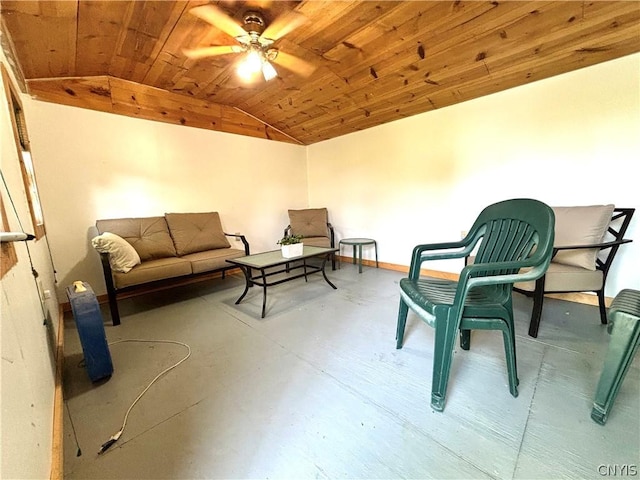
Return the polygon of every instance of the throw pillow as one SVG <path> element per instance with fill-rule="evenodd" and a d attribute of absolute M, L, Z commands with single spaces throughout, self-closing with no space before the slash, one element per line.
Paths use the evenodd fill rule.
<path fill-rule="evenodd" d="M 114 233 L 123 238 L 133 246 L 138 253 L 142 261 L 157 259 L 176 256 L 175 248 L 164 217 L 144 217 L 140 218 L 128 218 L 101 220 L 96 221 L 96 227 L 100 233 L 109 232 Z"/>
<path fill-rule="evenodd" d="M 179 256 L 209 250 L 224 248 L 230 248 L 230 244 L 224 234 L 218 212 L 209 212 L 207 213 L 167 213 L 165 216 L 176 251 Z"/>
<path fill-rule="evenodd" d="M 118 272 L 127 273 L 135 266 L 142 262 L 136 250 L 125 240 L 119 236 L 109 232 L 104 233 L 92 239 L 92 246 L 99 252 L 109 254 L 109 262 L 113 270 Z"/>
<path fill-rule="evenodd" d="M 306 237 L 326 237 L 329 235 L 327 226 L 328 220 L 328 213 L 326 208 L 316 208 L 318 209 L 288 210 L 292 233 Z"/>
<path fill-rule="evenodd" d="M 601 243 L 605 237 L 614 208 L 613 204 L 607 205 L 580 206 L 568 207 L 552 207 L 555 215 L 555 246 L 588 245 Z M 553 262 L 580 267 L 590 270 L 595 270 L 596 260 L 599 251 L 598 247 L 593 249 L 583 249 L 559 251 L 553 259 Z"/>

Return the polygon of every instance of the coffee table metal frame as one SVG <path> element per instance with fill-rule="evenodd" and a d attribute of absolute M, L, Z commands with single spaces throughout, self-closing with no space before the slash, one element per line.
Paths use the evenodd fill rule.
<path fill-rule="evenodd" d="M 227 262 L 239 266 L 244 273 L 246 284 L 243 292 L 234 304 L 239 304 L 248 292 L 250 287 L 256 285 L 262 287 L 263 293 L 262 313 L 260 317 L 265 318 L 266 306 L 267 288 L 302 277 L 307 281 L 307 276 L 314 273 L 321 272 L 325 280 L 333 289 L 338 289 L 326 276 L 325 267 L 327 260 L 339 249 L 335 248 L 316 247 L 304 245 L 302 255 L 290 258 L 283 257 L 280 250 L 270 251 L 227 260 Z M 322 262 L 320 266 L 307 264 L 307 258 L 322 257 Z M 267 278 L 282 273 L 288 273 L 286 277 L 270 282 Z M 302 269 L 303 273 L 291 274 L 290 272 L 297 269 Z M 259 271 L 259 275 L 253 275 L 254 270 Z M 271 270 L 278 267 L 284 268 Z"/>

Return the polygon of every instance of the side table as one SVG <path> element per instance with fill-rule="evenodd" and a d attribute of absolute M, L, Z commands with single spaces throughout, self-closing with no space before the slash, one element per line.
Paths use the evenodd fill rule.
<path fill-rule="evenodd" d="M 356 264 L 356 258 L 358 258 L 359 266 L 359 273 L 362 273 L 362 249 L 363 245 L 372 245 L 374 246 L 376 262 L 376 268 L 378 268 L 378 263 L 377 244 L 374 239 L 366 238 L 344 238 L 339 241 L 339 251 L 343 245 L 351 245 L 353 250 L 353 264 Z"/>

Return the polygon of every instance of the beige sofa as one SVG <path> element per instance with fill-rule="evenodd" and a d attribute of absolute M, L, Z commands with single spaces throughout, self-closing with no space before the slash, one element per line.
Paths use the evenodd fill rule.
<path fill-rule="evenodd" d="M 92 240 L 93 247 L 100 253 L 101 257 L 113 325 L 120 325 L 120 320 L 117 299 L 152 290 L 171 287 L 177 283 L 210 277 L 213 272 L 221 272 L 224 279 L 225 271 L 238 268 L 225 260 L 249 255 L 250 247 L 244 235 L 224 233 L 218 212 L 202 213 L 168 213 L 163 216 L 153 217 L 109 219 L 99 220 L 95 224 L 99 235 Z M 226 237 L 233 237 L 243 243 L 244 249 L 233 248 Z"/>

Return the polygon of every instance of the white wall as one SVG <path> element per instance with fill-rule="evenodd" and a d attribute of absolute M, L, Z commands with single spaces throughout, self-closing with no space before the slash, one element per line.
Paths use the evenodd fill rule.
<path fill-rule="evenodd" d="M 287 209 L 305 207 L 307 203 L 307 188 L 305 148 L 301 146 L 155 122 L 36 101 L 27 98 L 23 100 L 29 115 L 29 126 L 44 208 L 48 218 L 55 219 L 48 225 L 53 255 L 59 275 L 61 289 L 77 280 L 88 281 L 98 295 L 106 292 L 98 255 L 89 242 L 95 234 L 94 226 L 96 219 L 162 215 L 167 212 L 219 211 L 225 232 L 245 234 L 253 252 L 275 249 L 288 222 Z"/>
<path fill-rule="evenodd" d="M 638 208 L 626 236 L 635 240 L 620 249 L 607 283 L 607 296 L 614 296 L 621 288 L 640 288 L 640 197 L 638 190 L 637 162 L 640 156 L 640 53 L 592 67 L 320 143 L 308 147 L 309 203 L 313 206 L 327 206 L 338 237 L 363 236 L 377 239 L 380 261 L 408 265 L 412 249 L 416 244 L 457 239 L 471 224 L 483 206 L 511 197 L 535 197 L 553 206 L 613 203 L 617 206 Z M 460 265 L 440 261 L 430 268 L 456 272 Z"/>
<path fill-rule="evenodd" d="M 14 243 L 18 259 L 18 263 L 6 272 L 0 281 L 1 385 L 0 389 L 1 421 L 0 449 L 1 453 L 0 478 L 48 478 L 50 473 L 55 375 L 55 339 L 57 334 L 58 308 L 53 269 L 46 236 L 36 241 Z M 0 191 L 10 231 L 34 232 L 21 173 L 4 86 L 0 80 L 0 168 L 2 175 Z M 0 50 L 0 60 L 12 75 L 4 55 Z M 50 300 L 41 295 L 46 289 L 52 294 Z M 32 267 L 38 274 L 39 287 L 32 273 Z"/>

